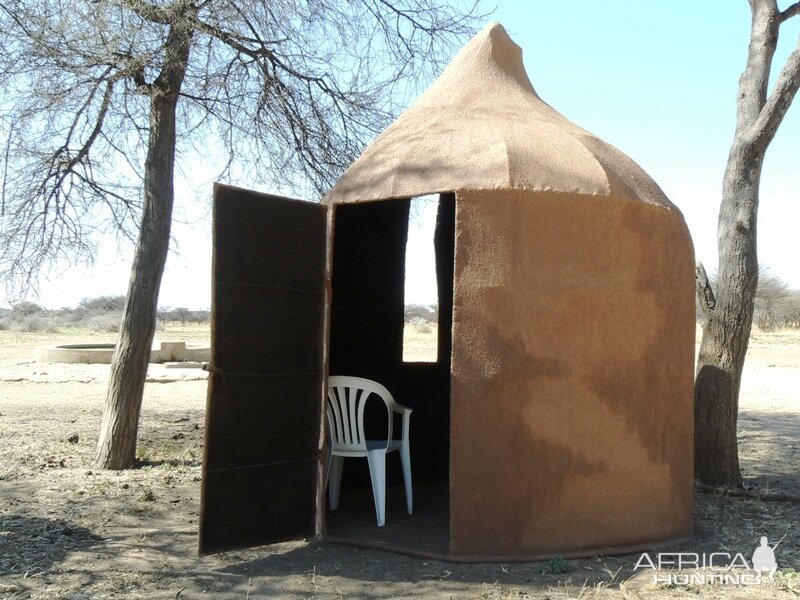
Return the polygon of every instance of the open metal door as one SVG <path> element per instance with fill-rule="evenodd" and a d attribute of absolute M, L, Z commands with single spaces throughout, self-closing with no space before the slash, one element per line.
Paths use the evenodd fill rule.
<path fill-rule="evenodd" d="M 326 241 L 326 209 L 323 205 L 273 196 L 218 184 L 214 186 L 213 239 L 213 283 L 210 379 L 207 406 L 200 516 L 199 550 L 202 554 L 311 536 L 315 533 L 316 494 L 322 398 Z"/>

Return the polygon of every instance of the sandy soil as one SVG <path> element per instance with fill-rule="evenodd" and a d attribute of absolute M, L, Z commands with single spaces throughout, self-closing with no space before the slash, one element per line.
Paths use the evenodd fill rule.
<path fill-rule="evenodd" d="M 206 384 L 204 372 L 150 366 L 139 436 L 139 467 L 125 472 L 94 471 L 91 466 L 108 369 L 105 365 L 64 365 L 34 362 L 30 357 L 35 344 L 76 341 L 67 335 L 0 334 L 0 598 L 419 598 L 559 599 L 564 598 L 797 598 L 800 582 L 790 568 L 800 569 L 800 504 L 697 493 L 695 539 L 672 550 L 688 552 L 730 551 L 751 554 L 760 534 L 775 539 L 787 535 L 776 554 L 782 572 L 774 583 L 757 588 L 725 586 L 676 587 L 653 584 L 648 573 L 632 571 L 638 555 L 520 564 L 459 565 L 316 542 L 296 542 L 206 557 L 196 556 L 200 469 Z M 742 466 L 749 488 L 800 494 L 800 333 L 754 335 L 743 384 L 740 436 Z M 186 338 L 198 340 L 203 334 L 194 332 Z"/>

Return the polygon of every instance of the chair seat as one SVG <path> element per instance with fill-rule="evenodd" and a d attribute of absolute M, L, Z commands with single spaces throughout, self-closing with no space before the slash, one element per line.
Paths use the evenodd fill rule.
<path fill-rule="evenodd" d="M 402 440 L 391 440 L 387 446 L 387 440 L 366 440 L 366 445 L 368 451 L 376 450 L 386 448 L 387 453 L 400 449 L 402 445 Z"/>
<path fill-rule="evenodd" d="M 387 440 L 365 440 L 366 447 L 366 451 L 369 452 L 386 449 L 386 454 L 401 449 L 403 444 L 402 440 L 391 440 L 387 448 Z M 363 449 L 352 449 L 332 448 L 331 453 L 336 456 L 353 457 L 363 457 L 366 455 Z"/>

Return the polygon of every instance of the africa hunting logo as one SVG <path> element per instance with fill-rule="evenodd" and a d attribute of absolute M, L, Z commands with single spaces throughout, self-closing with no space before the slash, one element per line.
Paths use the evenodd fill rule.
<path fill-rule="evenodd" d="M 674 586 L 703 585 L 733 585 L 742 586 L 759 585 L 767 579 L 772 581 L 778 568 L 774 551 L 783 540 L 783 538 L 770 547 L 767 536 L 761 536 L 759 545 L 753 553 L 750 564 L 742 553 L 718 552 L 709 553 L 679 552 L 658 553 L 654 559 L 647 553 L 642 554 L 634 566 L 634 570 L 649 569 L 653 571 L 653 583 Z M 680 572 L 684 570 L 692 570 L 688 573 Z"/>

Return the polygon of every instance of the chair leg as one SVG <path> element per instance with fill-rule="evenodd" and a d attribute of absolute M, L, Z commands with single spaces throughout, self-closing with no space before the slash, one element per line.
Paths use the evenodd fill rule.
<path fill-rule="evenodd" d="M 345 457 L 333 455 L 331 458 L 328 473 L 329 506 L 331 510 L 337 510 L 339 502 L 339 495 L 341 483 L 341 476 Z"/>
<path fill-rule="evenodd" d="M 385 470 L 386 454 L 384 449 L 368 451 L 367 457 L 368 461 L 373 491 L 377 518 L 377 523 L 379 527 L 385 525 Z"/>
<path fill-rule="evenodd" d="M 404 479 L 404 485 L 406 497 L 406 501 L 408 514 L 413 514 L 413 500 L 412 483 L 411 468 L 410 449 L 407 443 L 400 447 L 400 454 Z"/>
<path fill-rule="evenodd" d="M 325 473 L 326 480 L 325 482 L 326 490 L 327 488 L 330 476 L 331 465 L 332 459 L 332 452 L 329 447 L 327 454 Z"/>

